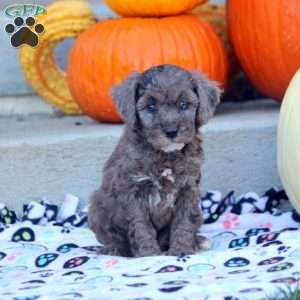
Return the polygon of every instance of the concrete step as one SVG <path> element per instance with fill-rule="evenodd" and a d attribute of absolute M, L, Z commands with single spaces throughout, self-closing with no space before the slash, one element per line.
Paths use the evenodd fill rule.
<path fill-rule="evenodd" d="M 80 197 L 83 203 L 87 200 L 91 192 L 99 185 L 101 178 L 101 172 L 103 165 L 115 146 L 123 130 L 123 125 L 98 124 L 86 117 L 30 117 L 19 118 L 0 118 L 0 201 L 19 211 L 24 203 L 34 200 L 38 201 L 44 196 L 55 203 L 60 203 L 66 193 L 72 193 Z M 221 104 L 217 114 L 209 124 L 203 128 L 205 140 L 204 144 L 206 160 L 203 169 L 202 191 L 210 189 L 219 190 L 224 193 L 232 189 L 240 193 L 251 191 L 261 193 L 272 186 L 281 186 L 276 167 L 276 129 L 279 110 L 279 105 L 272 101 L 268 100 L 237 104 Z"/>
<path fill-rule="evenodd" d="M 50 117 L 54 117 L 59 114 L 58 110 L 57 110 L 44 101 L 37 95 L 24 95 L 20 96 L 14 95 L 16 96 L 0 96 L 0 118 L 9 117 L 13 117 L 17 118 L 22 119 L 34 116 L 37 117 L 43 117 L 47 118 Z"/>

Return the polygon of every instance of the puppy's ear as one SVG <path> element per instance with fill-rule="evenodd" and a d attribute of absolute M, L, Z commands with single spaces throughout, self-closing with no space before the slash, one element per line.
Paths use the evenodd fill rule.
<path fill-rule="evenodd" d="M 112 89 L 111 94 L 116 105 L 118 111 L 122 117 L 125 123 L 133 127 L 137 121 L 136 110 L 136 103 L 139 97 L 139 83 L 140 73 L 134 72 L 127 77 L 123 82 L 116 86 Z"/>
<path fill-rule="evenodd" d="M 199 102 L 197 110 L 197 114 L 196 119 L 197 126 L 201 126 L 207 123 L 209 119 L 213 116 L 216 108 L 220 101 L 221 89 L 218 87 L 216 82 L 210 80 L 205 76 L 201 74 L 196 71 L 192 71 L 192 79 L 193 89 L 198 98 Z"/>

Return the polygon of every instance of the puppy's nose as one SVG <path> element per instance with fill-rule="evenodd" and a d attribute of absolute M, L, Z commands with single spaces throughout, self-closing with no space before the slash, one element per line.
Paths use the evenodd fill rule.
<path fill-rule="evenodd" d="M 174 138 L 176 137 L 178 133 L 178 129 L 176 128 L 167 128 L 169 129 L 165 129 L 164 131 L 167 137 L 170 138 Z"/>

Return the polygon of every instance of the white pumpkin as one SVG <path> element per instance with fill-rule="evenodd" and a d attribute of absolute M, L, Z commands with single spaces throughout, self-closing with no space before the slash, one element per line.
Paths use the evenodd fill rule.
<path fill-rule="evenodd" d="M 279 173 L 284 187 L 291 202 L 298 212 L 300 213 L 300 68 L 291 81 L 285 94 L 281 108 L 280 113 L 278 131 L 277 149 L 278 153 L 277 155 Z"/>

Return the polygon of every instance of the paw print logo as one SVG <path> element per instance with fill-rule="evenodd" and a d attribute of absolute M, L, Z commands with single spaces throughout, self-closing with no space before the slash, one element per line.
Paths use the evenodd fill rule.
<path fill-rule="evenodd" d="M 8 34 L 12 34 L 11 39 L 11 43 L 13 47 L 18 47 L 24 44 L 26 44 L 32 47 L 34 47 L 38 45 L 39 39 L 39 34 L 43 33 L 44 31 L 44 26 L 41 24 L 36 24 L 35 18 L 31 17 L 27 17 L 25 21 L 22 17 L 16 17 L 14 20 L 14 24 L 10 24 L 12 23 L 6 25 L 5 30 Z"/>
<path fill-rule="evenodd" d="M 0 261 L 6 257 L 6 253 L 2 252 L 0 252 Z"/>
<path fill-rule="evenodd" d="M 269 281 L 272 283 L 278 283 L 293 284 L 297 283 L 299 281 L 296 278 L 292 277 L 287 277 L 283 278 L 280 278 Z"/>
<path fill-rule="evenodd" d="M 164 282 L 162 287 L 160 288 L 159 289 L 160 292 L 167 293 L 171 293 L 176 292 L 180 290 L 186 286 L 190 282 L 183 280 L 174 280 L 176 281 L 172 281 Z"/>
<path fill-rule="evenodd" d="M 225 220 L 223 221 L 223 225 L 224 229 L 238 228 L 240 225 L 240 217 L 237 215 L 231 213 L 227 213 L 225 216 Z"/>
<path fill-rule="evenodd" d="M 79 267 L 80 266 L 87 262 L 89 259 L 89 257 L 85 256 L 81 256 L 79 257 L 75 257 L 69 260 L 64 263 L 63 268 L 67 269 Z"/>
<path fill-rule="evenodd" d="M 16 214 L 14 212 L 10 211 L 5 207 L 1 210 L 0 211 L 0 220 L 5 224 L 12 224 L 16 223 L 17 219 Z"/>
<path fill-rule="evenodd" d="M 224 265 L 227 267 L 242 267 L 246 266 L 250 264 L 250 261 L 248 259 L 241 257 L 235 257 L 233 258 L 232 258 L 225 262 Z"/>
<path fill-rule="evenodd" d="M 4 224 L 0 222 L 0 233 L 4 231 L 5 229 L 9 227 L 9 226 Z"/>
<path fill-rule="evenodd" d="M 177 292 L 178 291 L 185 287 L 186 286 L 175 286 L 173 287 L 164 287 L 159 289 L 160 292 L 167 293 Z"/>
<path fill-rule="evenodd" d="M 234 275 L 246 273 L 250 272 L 251 271 L 247 269 L 245 270 L 236 270 L 228 272 L 228 274 Z"/>
<path fill-rule="evenodd" d="M 187 262 L 188 259 L 190 259 L 190 256 L 182 255 L 181 255 L 177 257 L 177 261 L 180 262 L 185 262 L 183 263 Z"/>
<path fill-rule="evenodd" d="M 192 272 L 198 274 L 204 273 L 215 269 L 216 267 L 214 265 L 206 264 L 196 264 L 188 266 L 187 270 Z"/>
<path fill-rule="evenodd" d="M 132 287 L 143 287 L 149 285 L 145 283 L 134 283 L 132 284 L 127 284 L 127 286 Z"/>
<path fill-rule="evenodd" d="M 245 235 L 249 237 L 253 236 L 257 236 L 259 234 L 268 232 L 271 230 L 268 228 L 252 228 L 248 230 Z"/>
<path fill-rule="evenodd" d="M 189 282 L 184 280 L 176 280 L 172 281 L 164 282 L 163 285 L 173 286 L 180 285 L 184 285 L 189 284 Z"/>
<path fill-rule="evenodd" d="M 131 278 L 135 278 L 144 277 L 145 275 L 131 274 L 129 274 L 125 273 L 121 275 L 124 277 Z"/>
<path fill-rule="evenodd" d="M 282 263 L 274 266 L 268 269 L 267 272 L 276 272 L 286 270 L 292 268 L 294 265 L 292 263 L 286 262 L 287 263 Z"/>
<path fill-rule="evenodd" d="M 33 274 L 37 274 L 39 277 L 43 278 L 47 278 L 53 276 L 55 273 L 55 271 L 51 269 L 47 269 L 45 270 L 41 270 L 32 272 Z"/>
<path fill-rule="evenodd" d="M 175 272 L 182 271 L 183 269 L 183 268 L 178 266 L 172 265 L 168 265 L 163 267 L 162 268 L 155 272 L 156 273 L 162 273 Z"/>
<path fill-rule="evenodd" d="M 23 227 L 21 228 L 20 228 L 13 234 L 12 239 L 13 242 L 21 242 L 19 241 L 31 242 L 35 240 L 35 234 L 33 230 L 31 228 L 27 227 Z"/>
<path fill-rule="evenodd" d="M 279 245 L 284 244 L 282 242 L 278 240 L 273 240 L 275 241 L 268 242 L 262 245 L 262 247 L 267 247 L 277 245 Z"/>
<path fill-rule="evenodd" d="M 278 247 L 277 251 L 278 251 L 279 254 L 285 253 L 292 247 L 281 245 L 283 246 Z"/>
<path fill-rule="evenodd" d="M 113 267 L 114 266 L 118 264 L 119 262 L 119 260 L 115 258 L 108 260 L 105 264 L 107 268 Z"/>
<path fill-rule="evenodd" d="M 60 294 L 59 297 L 61 296 L 63 300 L 64 299 L 82 299 L 83 297 L 84 296 L 80 293 L 76 292 L 65 292 L 67 293 Z"/>
<path fill-rule="evenodd" d="M 72 233 L 70 232 L 74 229 L 72 227 L 68 225 L 64 225 L 62 229 L 61 228 L 61 233 L 63 233 L 67 234 Z"/>
<path fill-rule="evenodd" d="M 80 248 L 82 248 L 82 249 L 92 252 L 97 252 L 102 248 L 104 247 L 98 246 L 84 246 Z"/>
<path fill-rule="evenodd" d="M 45 267 L 49 265 L 52 262 L 58 257 L 58 254 L 54 253 L 46 253 L 37 257 L 35 261 L 35 265 L 38 267 Z"/>
<path fill-rule="evenodd" d="M 229 248 L 236 248 L 245 247 L 249 245 L 249 238 L 247 237 L 243 238 L 241 238 L 232 240 L 229 245 Z"/>
<path fill-rule="evenodd" d="M 271 232 L 270 233 L 260 234 L 262 235 L 258 236 L 257 240 L 257 244 L 259 244 L 272 241 L 276 240 L 279 235 L 279 233 Z"/>
<path fill-rule="evenodd" d="M 284 260 L 284 257 L 275 257 L 267 259 L 266 259 L 258 263 L 259 266 L 261 266 L 273 264 L 280 262 L 280 261 Z"/>
<path fill-rule="evenodd" d="M 240 293 L 250 293 L 261 292 L 264 290 L 261 288 L 257 288 L 253 287 L 255 288 L 249 288 L 241 290 L 240 289 Z"/>
<path fill-rule="evenodd" d="M 59 252 L 64 253 L 70 252 L 73 249 L 78 248 L 78 245 L 71 243 L 66 243 L 68 244 L 63 244 L 59 246 L 56 250 Z"/>

